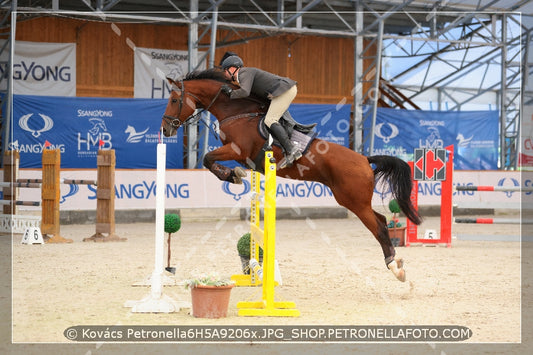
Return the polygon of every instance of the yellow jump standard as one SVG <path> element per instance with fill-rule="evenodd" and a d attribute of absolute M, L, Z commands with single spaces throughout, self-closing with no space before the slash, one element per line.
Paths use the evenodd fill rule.
<path fill-rule="evenodd" d="M 252 193 L 250 215 L 251 234 L 250 243 L 250 260 L 253 259 L 260 260 L 259 253 L 259 247 L 263 245 L 263 232 L 260 228 L 260 185 L 261 173 L 251 170 L 251 189 Z M 258 276 L 255 271 L 250 268 L 249 274 L 242 274 L 232 275 L 231 279 L 235 282 L 236 286 L 259 286 L 262 284 L 262 280 Z"/>
<path fill-rule="evenodd" d="M 255 302 L 237 302 L 238 316 L 267 316 L 296 317 L 300 316 L 299 310 L 295 309 L 295 302 L 277 302 L 274 300 L 275 292 L 275 241 L 276 219 L 276 165 L 272 150 L 265 152 L 265 195 L 264 218 L 264 232 L 259 229 L 259 198 L 254 198 L 252 202 L 251 225 L 251 245 L 256 244 L 253 251 L 257 251 L 256 255 L 258 255 L 258 239 L 263 235 L 263 267 L 262 300 Z M 250 277 L 255 277 L 254 283 L 260 281 L 254 271 L 250 270 Z M 253 187 L 258 197 L 259 187 L 259 178 L 255 182 L 257 186 Z M 254 179 L 253 175 L 258 173 L 252 172 L 252 182 Z"/>

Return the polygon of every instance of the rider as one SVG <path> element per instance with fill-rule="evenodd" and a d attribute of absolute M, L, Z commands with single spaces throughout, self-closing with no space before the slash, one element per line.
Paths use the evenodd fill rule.
<path fill-rule="evenodd" d="M 243 61 L 238 55 L 231 55 L 222 60 L 221 66 L 225 73 L 227 79 L 241 87 L 234 90 L 227 85 L 222 86 L 222 91 L 232 99 L 248 97 L 252 93 L 263 99 L 270 100 L 270 105 L 265 117 L 265 123 L 270 133 L 278 140 L 285 151 L 285 161 L 280 162 L 280 168 L 290 166 L 302 156 L 302 152 L 293 143 L 289 138 L 288 134 L 284 127 L 278 121 L 294 99 L 297 93 L 297 83 L 292 79 L 275 75 L 257 68 L 247 67 L 243 67 Z"/>

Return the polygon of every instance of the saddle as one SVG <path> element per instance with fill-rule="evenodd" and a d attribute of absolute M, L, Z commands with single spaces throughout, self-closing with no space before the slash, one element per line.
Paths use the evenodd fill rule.
<path fill-rule="evenodd" d="M 314 129 L 318 123 L 309 124 L 305 125 L 298 122 L 293 118 L 288 110 L 286 110 L 278 122 L 287 130 L 290 140 L 298 144 L 299 147 L 303 147 L 302 151 L 302 155 L 305 155 L 311 143 L 316 138 L 317 133 Z M 252 170 L 264 173 L 264 166 L 263 161 L 265 152 L 270 149 L 268 128 L 264 122 L 265 116 L 263 115 L 259 121 L 258 126 L 258 130 L 261 137 L 266 140 L 266 141 L 262 148 L 252 163 L 248 164 Z M 272 144 L 281 147 L 280 143 L 275 138 Z"/>
<path fill-rule="evenodd" d="M 312 132 L 315 127 L 316 127 L 317 123 L 314 123 L 306 125 L 300 123 L 295 120 L 292 116 L 287 109 L 282 116 L 279 121 L 282 125 L 287 131 L 290 138 L 294 130 L 295 130 L 305 135 L 307 135 Z M 258 127 L 260 135 L 264 138 L 267 139 L 269 135 L 268 130 L 264 122 L 265 116 L 263 116 L 260 121 Z"/>

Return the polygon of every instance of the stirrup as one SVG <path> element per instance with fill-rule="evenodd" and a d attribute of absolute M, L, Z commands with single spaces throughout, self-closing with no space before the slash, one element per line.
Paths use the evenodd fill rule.
<path fill-rule="evenodd" d="M 291 167 L 295 161 L 296 161 L 302 157 L 302 154 L 300 150 L 296 149 L 294 149 L 292 153 L 289 154 L 282 159 L 278 165 L 280 169 L 282 169 L 286 167 Z"/>

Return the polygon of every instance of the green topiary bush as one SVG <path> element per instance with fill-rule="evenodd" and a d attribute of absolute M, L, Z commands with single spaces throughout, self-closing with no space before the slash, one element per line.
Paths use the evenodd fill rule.
<path fill-rule="evenodd" d="M 167 233 L 174 233 L 178 231 L 180 229 L 181 225 L 181 221 L 180 217 L 176 214 L 166 214 L 165 217 L 165 224 L 164 231 Z"/>
<path fill-rule="evenodd" d="M 250 257 L 250 242 L 251 234 L 249 233 L 245 233 L 239 240 L 237 244 L 237 246 L 238 254 L 242 256 L 249 257 Z M 261 247 L 259 249 L 259 257 L 263 257 L 263 251 Z"/>
<path fill-rule="evenodd" d="M 401 212 L 400 208 L 396 199 L 392 199 L 389 203 L 388 208 L 389 206 L 389 210 L 393 213 L 393 219 L 388 222 L 387 227 L 390 228 L 397 228 L 402 227 L 402 223 L 396 218 L 396 214 Z"/>
<path fill-rule="evenodd" d="M 392 199 L 389 203 L 388 207 L 389 207 L 390 212 L 395 213 L 401 213 L 400 208 L 396 199 Z"/>

